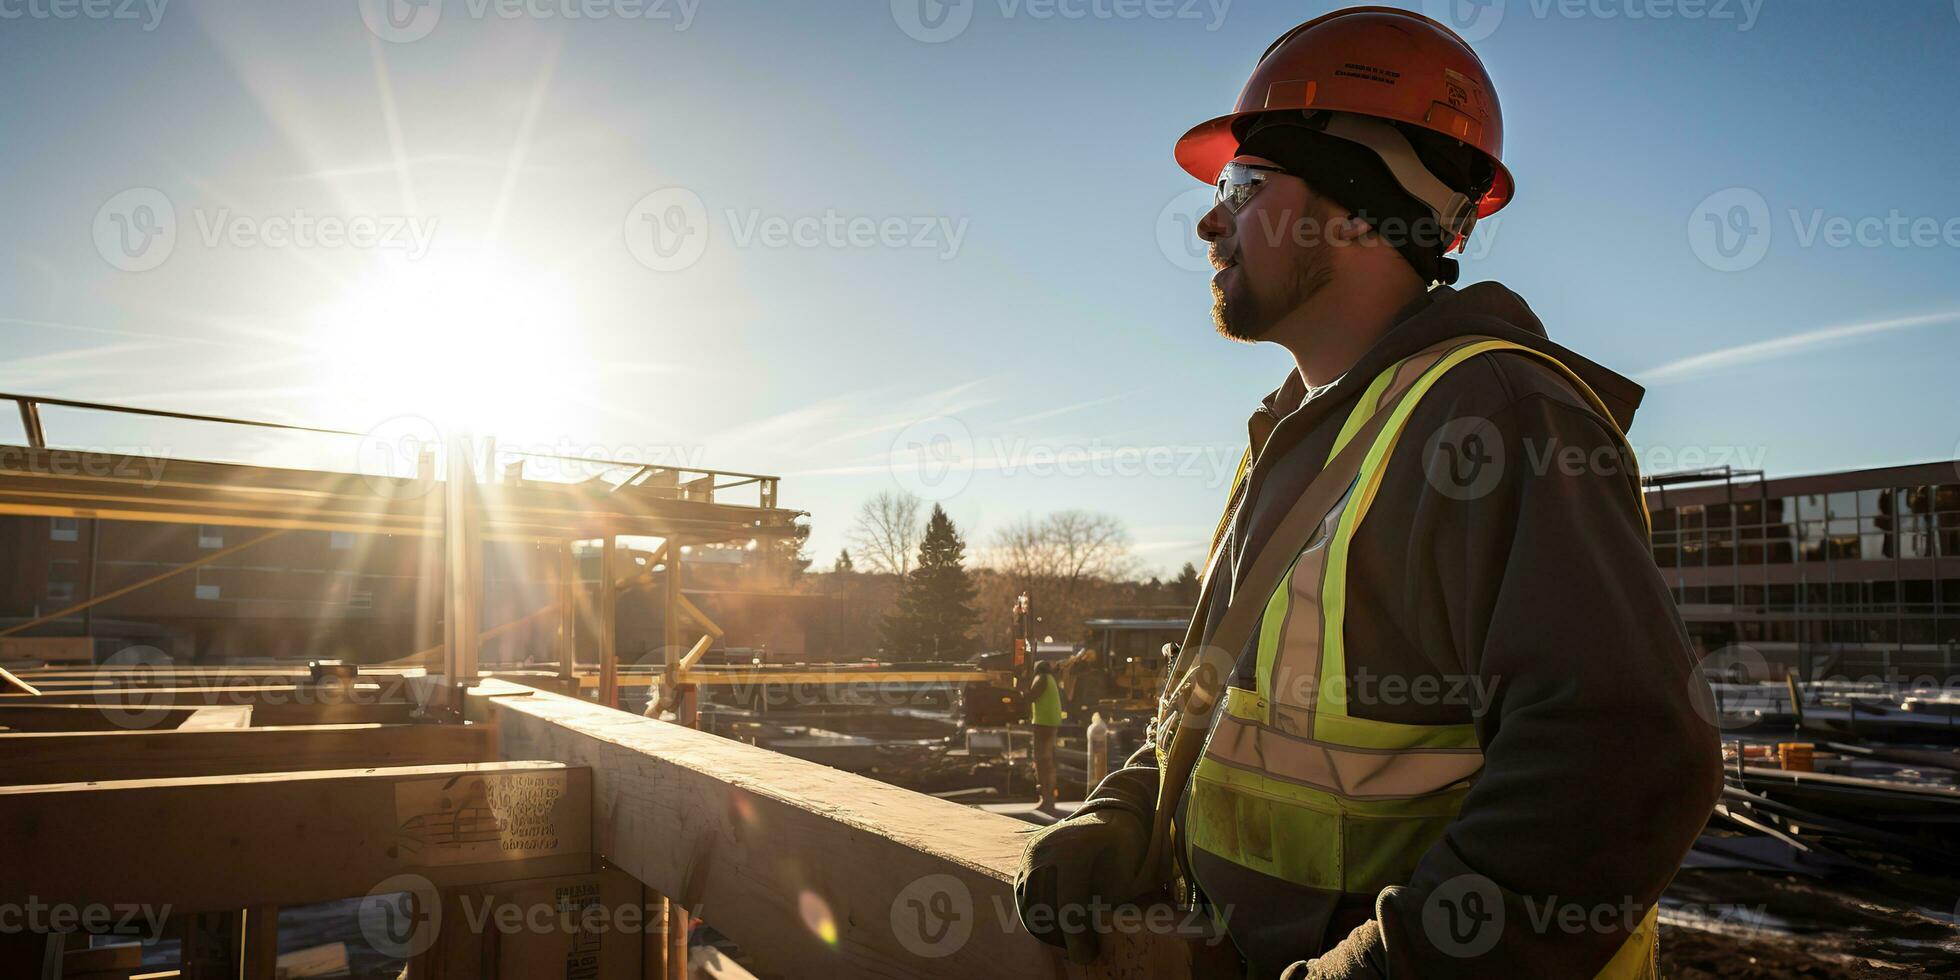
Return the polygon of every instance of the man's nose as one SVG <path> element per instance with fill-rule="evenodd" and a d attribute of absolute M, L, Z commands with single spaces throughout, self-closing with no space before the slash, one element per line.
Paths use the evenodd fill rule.
<path fill-rule="evenodd" d="M 1227 236 L 1232 232 L 1234 225 L 1230 214 L 1222 203 L 1216 205 L 1202 216 L 1196 226 L 1197 237 L 1208 243 L 1212 243 Z"/>

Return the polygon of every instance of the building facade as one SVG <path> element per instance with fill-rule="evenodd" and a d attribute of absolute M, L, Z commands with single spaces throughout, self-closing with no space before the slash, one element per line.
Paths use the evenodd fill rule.
<path fill-rule="evenodd" d="M 1835 678 L 1946 682 L 1960 665 L 1960 460 L 1775 479 L 1726 470 L 1649 477 L 1647 500 L 1654 527 L 1653 551 L 1700 653 L 1746 648 L 1771 665 L 1791 668 L 1804 680 Z"/>

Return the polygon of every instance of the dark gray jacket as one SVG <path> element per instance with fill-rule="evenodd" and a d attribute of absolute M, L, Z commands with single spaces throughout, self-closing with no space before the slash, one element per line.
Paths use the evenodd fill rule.
<path fill-rule="evenodd" d="M 1690 690 L 1701 682 L 1684 628 L 1653 560 L 1638 502 L 1638 479 L 1604 420 L 1551 368 L 1527 356 L 1496 353 L 1479 356 L 1448 373 L 1416 408 L 1351 551 L 1346 637 L 1350 713 L 1407 725 L 1475 723 L 1486 764 L 1459 815 L 1407 884 L 1330 911 L 1247 909 L 1263 891 L 1250 881 L 1242 894 L 1206 896 L 1233 909 L 1234 937 L 1254 976 L 1303 975 L 1314 957 L 1313 976 L 1592 976 L 1623 943 L 1639 912 L 1656 902 L 1709 814 L 1722 785 L 1717 730 L 1695 710 Z M 1253 445 L 1265 444 L 1247 484 L 1248 503 L 1226 541 L 1229 573 L 1243 570 L 1290 503 L 1312 480 L 1360 391 L 1387 364 L 1451 336 L 1483 334 L 1549 351 L 1593 386 L 1625 428 L 1642 393 L 1636 384 L 1550 343 L 1540 322 L 1519 297 L 1497 283 L 1429 292 L 1337 385 L 1303 405 L 1297 373 L 1248 422 Z M 1442 448 L 1431 436 L 1457 419 L 1486 418 L 1502 447 L 1479 447 L 1497 471 L 1475 475 L 1479 493 L 1439 492 L 1423 457 Z M 1467 958 L 1423 923 L 1468 882 L 1502 893 L 1502 935 L 1489 950 Z M 1147 819 L 1157 794 L 1157 770 L 1148 747 L 1091 793 L 1089 808 L 1128 808 Z M 1215 622 L 1232 590 L 1220 587 L 1206 619 Z M 1252 657 L 1242 657 L 1237 686 L 1251 687 Z"/>

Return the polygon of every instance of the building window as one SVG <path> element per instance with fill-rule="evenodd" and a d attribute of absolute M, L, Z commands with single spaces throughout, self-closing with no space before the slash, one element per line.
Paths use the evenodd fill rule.
<path fill-rule="evenodd" d="M 207 549 L 216 549 L 224 547 L 224 528 L 216 526 L 200 525 L 198 529 L 198 543 L 200 548 Z"/>
<path fill-rule="evenodd" d="M 47 598 L 53 602 L 74 602 L 78 593 L 79 563 L 71 561 L 55 561 L 50 563 L 46 586 Z"/>
<path fill-rule="evenodd" d="M 337 532 L 330 532 L 329 544 L 331 550 L 352 550 L 354 543 L 354 534 L 349 532 Z"/>
<path fill-rule="evenodd" d="M 50 528 L 50 540 L 60 542 L 74 542 L 78 540 L 79 520 L 75 518 L 56 517 L 51 519 Z"/>
<path fill-rule="evenodd" d="M 200 583 L 195 586 L 195 597 L 200 600 L 217 600 L 221 598 L 220 587 L 215 584 L 206 584 Z"/>

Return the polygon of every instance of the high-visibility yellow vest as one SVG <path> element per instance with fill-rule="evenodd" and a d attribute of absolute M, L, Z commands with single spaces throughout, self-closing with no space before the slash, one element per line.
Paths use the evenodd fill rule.
<path fill-rule="evenodd" d="M 1041 685 L 1041 690 L 1034 695 L 1031 706 L 1030 722 L 1039 726 L 1060 726 L 1063 720 L 1063 713 L 1058 682 L 1050 675 L 1049 677 L 1038 677 L 1034 683 Z"/>
<path fill-rule="evenodd" d="M 1210 715 L 1210 733 L 1191 773 L 1181 823 L 1174 829 L 1180 845 L 1301 887 L 1371 897 L 1385 887 L 1409 882 L 1419 860 L 1455 818 L 1484 763 L 1473 725 L 1408 725 L 1357 718 L 1347 712 L 1345 622 L 1350 548 L 1380 489 L 1383 473 L 1418 402 L 1449 370 L 1483 353 L 1508 352 L 1539 358 L 1563 375 L 1619 436 L 1610 411 L 1579 377 L 1550 355 L 1511 342 L 1485 338 L 1461 338 L 1461 343 L 1435 346 L 1392 365 L 1373 379 L 1346 420 L 1329 454 L 1329 466 L 1378 413 L 1388 413 L 1364 454 L 1348 454 L 1352 477 L 1328 471 L 1345 489 L 1267 600 L 1259 624 L 1254 688 L 1226 687 Z M 1599 977 L 1648 978 L 1657 975 L 1656 911 L 1651 908 Z M 1233 895 L 1211 895 L 1215 903 L 1234 904 Z M 1159 716 L 1159 731 L 1168 731 L 1172 719 Z M 1182 773 L 1163 773 L 1182 784 Z"/>

